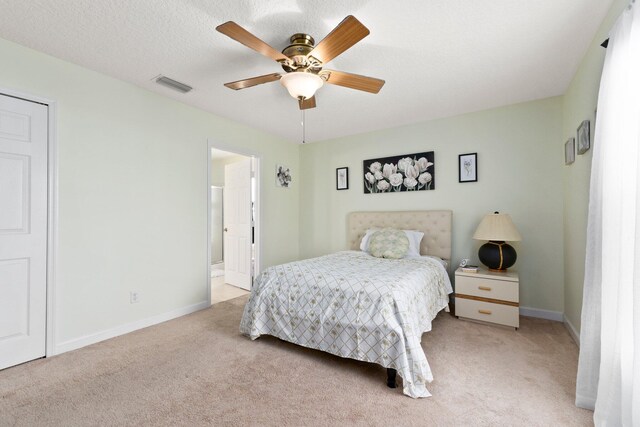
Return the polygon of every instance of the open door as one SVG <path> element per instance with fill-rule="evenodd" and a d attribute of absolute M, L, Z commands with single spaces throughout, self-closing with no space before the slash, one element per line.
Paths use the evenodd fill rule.
<path fill-rule="evenodd" d="M 224 248 L 225 282 L 247 290 L 251 290 L 252 274 L 251 270 L 252 250 L 252 217 L 251 194 L 251 159 L 247 159 L 225 166 L 225 189 L 223 195 L 224 239 Z"/>
<path fill-rule="evenodd" d="M 47 208 L 47 186 L 48 108 L 43 105 L 0 94 L 0 369 L 45 356 L 46 316 Z"/>

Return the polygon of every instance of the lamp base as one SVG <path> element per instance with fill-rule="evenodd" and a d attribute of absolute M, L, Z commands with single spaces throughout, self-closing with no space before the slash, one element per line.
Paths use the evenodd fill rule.
<path fill-rule="evenodd" d="M 480 247 L 478 254 L 480 261 L 492 271 L 504 272 L 516 262 L 517 256 L 515 249 L 510 245 L 503 241 L 489 241 Z"/>

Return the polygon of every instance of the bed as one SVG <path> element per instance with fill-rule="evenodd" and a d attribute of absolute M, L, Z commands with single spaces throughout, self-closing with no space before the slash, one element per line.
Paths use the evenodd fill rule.
<path fill-rule="evenodd" d="M 420 343 L 422 334 L 431 330 L 431 323 L 439 311 L 448 308 L 448 294 L 452 292 L 446 266 L 451 256 L 451 210 L 432 211 L 372 212 L 353 212 L 348 215 L 347 230 L 349 250 L 310 259 L 269 267 L 256 278 L 241 321 L 240 332 L 254 340 L 263 335 L 270 335 L 295 344 L 327 352 L 342 357 L 375 363 L 387 368 L 389 385 L 394 385 L 396 372 L 403 378 L 403 393 L 414 398 L 431 396 L 425 385 L 433 379 L 430 367 Z M 420 255 L 409 259 L 391 259 L 377 258 L 359 250 L 361 241 L 367 230 L 373 228 L 392 228 L 402 230 L 418 230 L 425 233 L 420 245 Z"/>

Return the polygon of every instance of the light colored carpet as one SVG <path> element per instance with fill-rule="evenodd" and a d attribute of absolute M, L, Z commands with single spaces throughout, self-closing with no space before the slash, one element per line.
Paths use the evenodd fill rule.
<path fill-rule="evenodd" d="M 429 388 L 434 397 L 415 400 L 385 386 L 385 369 L 376 365 L 340 358 L 295 346 L 268 336 L 253 342 L 239 334 L 238 326 L 246 297 L 241 297 L 184 317 L 49 359 L 43 359 L 0 371 L 0 425 L 40 426 L 113 425 L 263 425 L 293 426 L 310 425 L 540 425 L 590 425 L 593 413 L 573 406 L 578 350 L 561 323 L 522 317 L 519 331 L 461 321 L 443 312 L 435 319 L 433 331 L 423 336 L 423 343 L 435 377 Z"/>

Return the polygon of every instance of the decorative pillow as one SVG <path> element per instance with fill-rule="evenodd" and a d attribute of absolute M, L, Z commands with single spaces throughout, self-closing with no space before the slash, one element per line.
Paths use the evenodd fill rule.
<path fill-rule="evenodd" d="M 373 233 L 369 241 L 369 251 L 373 257 L 395 259 L 401 259 L 407 254 L 410 244 L 409 239 L 404 231 L 392 229 L 383 229 Z"/>
<path fill-rule="evenodd" d="M 408 238 L 410 243 L 408 251 L 404 258 L 415 258 L 420 257 L 420 248 L 421 242 L 424 236 L 423 232 L 412 230 L 402 230 Z M 360 249 L 365 252 L 370 252 L 369 247 L 369 242 L 373 234 L 382 229 L 378 228 L 367 229 L 367 230 L 361 241 Z"/>

